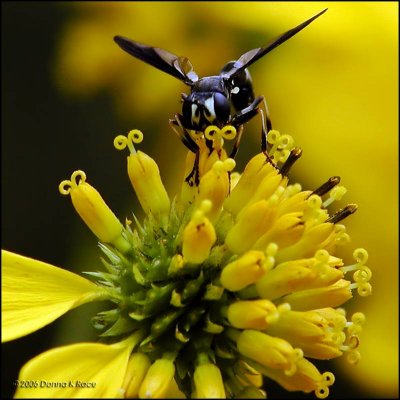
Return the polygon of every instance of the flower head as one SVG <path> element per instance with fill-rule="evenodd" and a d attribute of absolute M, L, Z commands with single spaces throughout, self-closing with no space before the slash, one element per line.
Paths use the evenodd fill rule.
<path fill-rule="evenodd" d="M 351 204 L 330 216 L 327 207 L 346 192 L 335 176 L 313 191 L 302 190 L 299 184 L 289 184 L 288 172 L 301 153 L 300 148 L 292 148 L 292 137 L 269 131 L 267 152 L 255 155 L 247 164 L 242 174 L 234 171 L 235 161 L 227 155 L 224 142 L 235 138 L 236 130 L 232 127 L 207 127 L 204 135 L 192 131 L 192 138 L 199 146 L 199 156 L 188 153 L 185 175 L 180 193 L 172 199 L 164 188 L 156 162 L 149 156 L 133 147 L 143 140 L 142 132 L 135 130 L 114 140 L 117 150 L 130 149 L 127 164 L 129 178 L 146 215 L 141 223 L 135 216 L 123 226 L 81 171 L 73 172 L 71 179 L 60 184 L 60 193 L 71 196 L 73 207 L 100 241 L 105 272 L 85 273 L 93 278 L 95 283 L 55 267 L 7 252 L 2 253 L 5 275 L 3 282 L 3 325 L 6 341 L 27 334 L 49 323 L 70 309 L 88 301 L 109 299 L 112 306 L 93 318 L 94 327 L 100 332 L 101 344 L 86 343 L 50 350 L 27 363 L 21 371 L 20 379 L 55 381 L 68 379 L 95 383 L 96 388 L 42 387 L 28 394 L 46 397 L 121 397 L 164 398 L 174 387 L 180 395 L 204 398 L 266 397 L 261 387 L 263 376 L 274 380 L 290 391 L 314 392 L 319 399 L 326 397 L 335 378 L 331 372 L 319 372 L 312 360 L 328 360 L 346 354 L 352 364 L 359 359 L 359 334 L 365 316 L 357 312 L 349 319 L 341 306 L 352 297 L 355 289 L 362 297 L 371 293 L 370 270 L 365 265 L 368 256 L 364 249 L 354 250 L 355 264 L 347 265 L 334 254 L 336 247 L 349 242 L 349 237 L 340 221 L 357 209 Z M 16 395 L 22 397 L 29 393 L 19 388 Z M 111 386 L 107 378 L 110 374 L 116 374 Z"/>

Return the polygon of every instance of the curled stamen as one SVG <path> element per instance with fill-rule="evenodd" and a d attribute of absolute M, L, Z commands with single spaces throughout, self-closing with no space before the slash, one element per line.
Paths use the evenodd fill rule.
<path fill-rule="evenodd" d="M 272 145 L 268 152 L 271 157 L 275 152 L 279 144 L 280 132 L 276 130 L 270 130 L 268 133 L 267 140 L 268 144 Z"/>
<path fill-rule="evenodd" d="M 222 135 L 221 136 L 221 131 L 218 127 L 214 125 L 211 125 L 207 127 L 204 132 L 204 136 L 209 140 L 213 140 L 220 139 Z"/>
<path fill-rule="evenodd" d="M 356 260 L 359 265 L 365 265 L 368 259 L 368 252 L 363 248 L 358 248 L 353 252 L 353 256 Z"/>
<path fill-rule="evenodd" d="M 276 143 L 280 136 L 281 136 L 279 131 L 273 129 L 268 132 L 267 141 L 268 143 L 272 145 Z"/>
<path fill-rule="evenodd" d="M 347 189 L 343 186 L 336 186 L 330 191 L 329 196 L 329 198 L 323 202 L 323 207 L 326 208 L 335 201 L 341 199 L 347 191 Z"/>
<path fill-rule="evenodd" d="M 361 267 L 361 268 L 354 273 L 353 278 L 356 281 L 354 282 L 363 283 L 367 282 L 371 279 L 372 275 L 372 272 L 368 267 L 364 266 Z"/>
<path fill-rule="evenodd" d="M 345 245 L 349 243 L 350 241 L 350 236 L 346 233 L 346 229 L 344 225 L 340 224 L 335 224 L 335 243 L 338 245 Z"/>
<path fill-rule="evenodd" d="M 358 363 L 361 357 L 360 352 L 357 350 L 347 351 L 347 356 L 346 358 L 348 362 L 352 365 L 354 365 Z"/>
<path fill-rule="evenodd" d="M 338 184 L 340 183 L 340 179 L 342 179 L 338 176 L 334 176 L 330 178 L 329 178 L 327 182 L 323 183 L 321 186 L 314 190 L 311 194 L 315 194 L 321 196 L 327 193 Z"/>
<path fill-rule="evenodd" d="M 355 282 L 362 281 L 366 282 L 370 280 L 372 273 L 368 267 L 365 267 L 365 263 L 366 263 L 368 259 L 368 255 L 367 251 L 363 248 L 358 248 L 353 252 L 353 256 L 358 263 L 347 266 L 341 267 L 340 266 L 340 270 L 345 273 L 352 271 L 357 271 L 354 275 Z"/>
<path fill-rule="evenodd" d="M 278 246 L 276 243 L 272 242 L 268 244 L 268 245 L 265 252 L 266 253 L 266 257 L 263 263 L 263 268 L 265 271 L 269 271 L 274 266 L 275 262 L 275 256 L 278 250 Z"/>
<path fill-rule="evenodd" d="M 322 204 L 322 200 L 321 200 L 320 196 L 316 195 L 312 195 L 307 199 L 307 203 L 311 209 L 318 209 L 320 208 Z"/>
<path fill-rule="evenodd" d="M 224 139 L 229 140 L 235 139 L 237 132 L 235 127 L 231 125 L 226 125 L 228 126 L 224 126 L 221 130 L 221 135 Z"/>
<path fill-rule="evenodd" d="M 365 315 L 361 312 L 357 312 L 353 314 L 352 319 L 352 323 L 355 325 L 360 325 L 364 324 L 364 323 L 366 319 Z"/>
<path fill-rule="evenodd" d="M 281 198 L 283 200 L 291 197 L 300 192 L 301 192 L 302 188 L 300 184 L 296 183 L 295 184 L 289 185 L 285 188 L 285 191 Z"/>
<path fill-rule="evenodd" d="M 293 140 L 292 136 L 285 134 L 283 135 L 282 135 L 278 138 L 277 143 L 279 147 L 279 149 L 283 149 L 290 148 L 293 144 Z"/>
<path fill-rule="evenodd" d="M 114 143 L 114 147 L 118 150 L 122 150 L 128 147 L 130 151 L 130 153 L 135 154 L 136 152 L 135 147 L 134 149 L 133 143 L 137 144 L 142 142 L 144 137 L 142 132 L 138 129 L 134 129 L 129 132 L 127 136 L 121 135 L 116 136 L 113 143 Z"/>
<path fill-rule="evenodd" d="M 85 182 L 86 180 L 86 176 L 85 172 L 81 170 L 77 170 L 72 173 L 71 178 L 70 180 L 63 180 L 59 185 L 59 190 L 61 194 L 66 195 L 70 194 L 71 189 L 78 186 L 80 182 Z"/>
<path fill-rule="evenodd" d="M 68 195 L 70 193 L 71 187 L 71 181 L 69 180 L 63 180 L 59 185 L 59 192 L 63 195 Z"/>
<path fill-rule="evenodd" d="M 321 209 L 322 203 L 322 199 L 317 195 L 312 195 L 307 199 L 306 203 L 308 206 L 308 210 L 306 210 L 303 217 L 306 222 L 311 225 L 324 222 L 326 218 L 326 210 Z"/>
<path fill-rule="evenodd" d="M 280 162 L 282 163 L 286 162 L 290 155 L 290 151 L 287 149 L 279 149 L 274 153 L 273 158 L 273 159 L 276 163 Z"/>
<path fill-rule="evenodd" d="M 299 348 L 295 348 L 293 352 L 290 356 L 288 356 L 290 364 L 288 368 L 284 370 L 284 374 L 287 376 L 292 376 L 296 373 L 297 369 L 297 364 L 296 364 L 299 360 L 303 358 L 304 354 L 302 350 Z"/>
<path fill-rule="evenodd" d="M 360 281 L 362 282 L 355 282 L 351 284 L 349 286 L 351 290 L 357 289 L 357 293 L 362 297 L 364 297 L 369 296 L 372 292 L 372 287 L 370 283 L 368 282 L 364 282 Z"/>
<path fill-rule="evenodd" d="M 316 251 L 315 255 L 314 255 L 316 262 L 313 267 L 317 274 L 321 279 L 325 279 L 329 269 L 328 261 L 329 261 L 329 252 L 323 249 L 319 249 L 321 250 Z"/>
<path fill-rule="evenodd" d="M 322 375 L 322 379 L 317 388 L 315 392 L 316 397 L 321 399 L 326 398 L 329 394 L 329 386 L 330 386 L 334 383 L 335 379 L 334 375 L 330 372 L 324 372 Z"/>
<path fill-rule="evenodd" d="M 229 158 L 223 161 L 219 160 L 214 163 L 212 168 L 216 174 L 219 174 L 223 172 L 227 172 L 231 171 L 235 168 L 236 164 L 236 162 L 231 158 Z"/>

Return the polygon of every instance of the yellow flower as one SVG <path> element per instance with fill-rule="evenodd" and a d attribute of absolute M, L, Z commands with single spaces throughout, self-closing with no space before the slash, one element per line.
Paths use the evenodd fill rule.
<path fill-rule="evenodd" d="M 73 173 L 71 180 L 60 183 L 60 193 L 71 195 L 74 208 L 100 241 L 106 272 L 88 272 L 95 282 L 41 262 L 3 251 L 3 339 L 11 340 L 37 330 L 78 305 L 94 300 L 110 300 L 112 305 L 92 319 L 102 342 L 77 344 L 50 350 L 28 362 L 21 370 L 20 381 L 38 382 L 35 388 L 18 388 L 16 397 L 119 397 L 164 398 L 170 395 L 205 398 L 267 396 L 261 388 L 263 375 L 275 380 L 286 389 L 315 393 L 320 398 L 326 397 L 335 378 L 330 372 L 320 373 L 309 359 L 333 359 L 346 353 L 351 364 L 359 361 L 359 335 L 365 315 L 356 312 L 350 321 L 341 307 L 356 291 L 363 297 L 371 293 L 371 271 L 365 266 L 368 256 L 364 249 L 355 249 L 355 263 L 349 266 L 333 254 L 338 245 L 348 244 L 349 237 L 340 221 L 356 210 L 353 204 L 329 216 L 327 206 L 341 197 L 345 190 L 337 185 L 340 180 L 333 178 L 313 192 L 301 190 L 300 184 L 290 185 L 287 174 L 293 160 L 288 161 L 292 139 L 273 130 L 268 137 L 268 155 L 261 153 L 252 158 L 233 186 L 229 176 L 235 164 L 223 151 L 221 138 L 196 137 L 200 152 L 198 166 L 193 156 L 188 157 L 187 171 L 195 170 L 199 179 L 194 184 L 185 178 L 180 193 L 170 202 L 154 159 L 132 147 L 144 138 L 136 129 L 126 137 L 118 136 L 114 143 L 118 149 L 129 148 L 128 173 L 146 216 L 142 222 L 121 224 L 95 189 L 86 182 L 86 175 L 80 171 Z M 210 140 L 213 148 L 205 145 L 205 140 Z"/>

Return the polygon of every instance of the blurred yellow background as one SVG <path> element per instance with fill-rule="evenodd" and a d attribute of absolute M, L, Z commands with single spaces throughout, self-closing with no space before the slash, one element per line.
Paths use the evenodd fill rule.
<path fill-rule="evenodd" d="M 127 55 L 111 39 L 118 34 L 189 57 L 199 76 L 216 74 L 227 61 L 235 59 L 248 50 L 264 45 L 271 39 L 328 7 L 328 11 L 304 30 L 250 67 L 256 94 L 266 95 L 274 129 L 293 136 L 297 145 L 303 148 L 303 156 L 291 173 L 291 180 L 300 182 L 305 189 L 313 189 L 333 175 L 339 175 L 349 192 L 336 208 L 352 202 L 360 205 L 357 213 L 344 221 L 353 242 L 340 253 L 351 263 L 351 251 L 358 246 L 368 249 L 373 289 L 372 296 L 362 299 L 356 294 L 349 307 L 351 311 L 363 311 L 367 318 L 361 338 L 361 362 L 356 366 L 347 365 L 345 360 L 339 360 L 335 368 L 365 395 L 375 398 L 398 397 L 398 4 L 394 2 L 75 2 L 59 4 L 68 10 L 69 16 L 59 28 L 50 72 L 59 91 L 71 102 L 84 99 L 88 105 L 97 96 L 112 96 L 112 106 L 124 130 L 138 128 L 144 130 L 146 151 L 159 161 L 162 176 L 171 191 L 176 190 L 180 181 L 175 172 L 182 168 L 185 150 L 168 126 L 168 119 L 180 110 L 180 93 L 188 89 L 177 80 Z M 255 120 L 246 129 L 238 159 L 244 161 L 259 149 L 259 119 Z M 122 218 L 122 210 L 113 210 Z"/>

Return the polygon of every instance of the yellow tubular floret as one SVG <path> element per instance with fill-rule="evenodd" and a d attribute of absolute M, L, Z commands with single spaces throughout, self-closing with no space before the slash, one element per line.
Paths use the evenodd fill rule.
<path fill-rule="evenodd" d="M 221 274 L 221 282 L 224 287 L 231 291 L 238 291 L 255 282 L 266 272 L 263 263 L 265 257 L 264 252 L 252 250 L 247 252 L 241 257 L 225 266 Z"/>
<path fill-rule="evenodd" d="M 125 375 L 123 383 L 124 395 L 127 398 L 137 398 L 139 393 L 139 389 L 150 366 L 151 362 L 147 355 L 143 353 L 138 352 L 131 355 L 127 366 Z"/>
<path fill-rule="evenodd" d="M 174 377 L 175 369 L 174 361 L 166 358 L 162 358 L 157 360 L 152 364 L 148 370 L 143 382 L 142 383 L 139 392 L 139 398 L 164 398 L 169 388 Z"/>
<path fill-rule="evenodd" d="M 341 266 L 340 260 L 335 257 L 330 256 L 325 250 L 318 250 L 313 258 L 295 260 L 284 262 L 278 265 L 258 281 L 256 285 L 258 293 L 261 297 L 273 300 L 296 291 L 331 285 L 343 277 L 343 272 L 335 266 Z"/>
<path fill-rule="evenodd" d="M 201 208 L 195 211 L 191 219 L 185 228 L 183 233 L 182 246 L 182 252 L 184 260 L 191 263 L 201 263 L 208 257 L 211 249 L 216 240 L 216 235 L 215 230 L 212 224 L 204 214 L 210 210 L 212 206 L 210 201 L 204 200 L 201 205 Z"/>
<path fill-rule="evenodd" d="M 296 363 L 296 371 L 292 376 L 288 376 L 282 371 L 278 369 L 268 368 L 264 368 L 262 371 L 263 375 L 269 377 L 277 382 L 288 391 L 302 391 L 306 393 L 315 392 L 315 395 L 319 398 L 326 398 L 329 393 L 329 387 L 333 384 L 335 379 L 333 373 L 327 372 L 321 374 L 315 366 L 311 362 L 304 358 L 300 358 Z"/>
<path fill-rule="evenodd" d="M 21 337 L 37 330 L 50 323 L 68 311 L 87 302 L 108 298 L 108 294 L 101 288 L 88 280 L 66 270 L 39 261 L 2 250 L 2 341 L 8 341 Z"/>
<path fill-rule="evenodd" d="M 277 175 L 272 164 L 268 163 L 265 154 L 261 153 L 253 157 L 247 164 L 244 171 L 241 175 L 239 180 L 229 196 L 224 203 L 224 208 L 236 215 L 246 204 L 255 191 L 262 180 L 262 179 L 270 174 Z"/>
<path fill-rule="evenodd" d="M 303 355 L 301 349 L 294 349 L 290 343 L 280 338 L 271 336 L 255 330 L 244 330 L 238 335 L 237 342 L 237 348 L 242 355 L 251 359 L 266 367 L 284 370 L 286 375 L 293 375 L 296 369 L 296 364 Z"/>
<path fill-rule="evenodd" d="M 238 254 L 242 254 L 253 247 L 258 238 L 260 238 L 267 228 L 267 227 L 271 226 L 276 216 L 276 209 L 271 207 L 267 200 L 261 200 L 248 207 L 241 215 L 238 219 L 235 225 L 231 228 L 226 237 L 225 243 L 231 251 Z"/>
<path fill-rule="evenodd" d="M 212 220 L 217 218 L 221 210 L 223 202 L 228 194 L 230 182 L 228 173 L 235 167 L 235 161 L 229 158 L 224 161 L 216 161 L 213 166 L 200 180 L 196 201 L 198 205 L 204 200 L 209 200 L 212 202 L 212 206 L 208 213 L 208 217 Z"/>
<path fill-rule="evenodd" d="M 196 398 L 213 399 L 226 398 L 221 372 L 217 366 L 208 361 L 204 360 L 204 361 L 199 363 L 194 372 L 194 383 L 196 394 Z"/>
<path fill-rule="evenodd" d="M 227 316 L 230 323 L 233 327 L 241 329 L 256 329 L 260 330 L 265 329 L 268 325 L 266 320 L 267 316 L 276 311 L 276 306 L 270 300 L 250 300 L 248 301 L 238 301 L 229 305 L 227 312 Z"/>
<path fill-rule="evenodd" d="M 62 181 L 59 186 L 60 192 L 65 195 L 70 195 L 74 208 L 86 224 L 99 239 L 102 242 L 112 244 L 125 254 L 131 247 L 129 243 L 123 236 L 123 226 L 115 215 L 107 205 L 97 190 L 86 182 L 86 174 L 82 171 L 75 171 L 72 175 L 70 180 Z"/>
<path fill-rule="evenodd" d="M 290 260 L 294 260 L 305 257 L 309 257 L 313 255 L 315 251 L 319 249 L 324 248 L 324 242 L 330 235 L 334 230 L 334 224 L 328 223 L 320 223 L 305 230 L 302 236 L 298 242 L 279 251 L 277 255 L 278 262 L 283 261 Z"/>
<path fill-rule="evenodd" d="M 319 288 L 298 291 L 288 295 L 283 298 L 284 301 L 290 303 L 294 310 L 310 310 L 318 308 L 331 307 L 338 307 L 347 301 L 352 298 L 351 286 L 349 281 L 341 279 L 332 285 Z"/>
<path fill-rule="evenodd" d="M 266 331 L 269 334 L 283 338 L 289 341 L 293 346 L 300 347 L 303 351 L 305 356 L 318 359 L 330 359 L 342 355 L 340 348 L 346 337 L 343 331 L 346 325 L 346 319 L 342 313 L 332 308 L 326 308 L 321 310 L 306 311 L 304 312 L 288 310 L 281 313 L 274 323 L 269 324 Z"/>
<path fill-rule="evenodd" d="M 143 136 L 141 132 L 137 130 L 132 130 L 126 139 L 126 145 L 130 150 L 130 154 L 127 158 L 127 168 L 129 178 L 141 205 L 146 214 L 152 214 L 158 221 L 163 222 L 168 215 L 170 206 L 170 200 L 165 188 L 161 180 L 160 173 L 157 163 L 149 156 L 143 152 L 134 150 L 133 143 L 138 143 L 142 141 Z M 124 136 L 120 135 L 115 140 L 114 145 L 119 149 L 123 149 Z"/>

